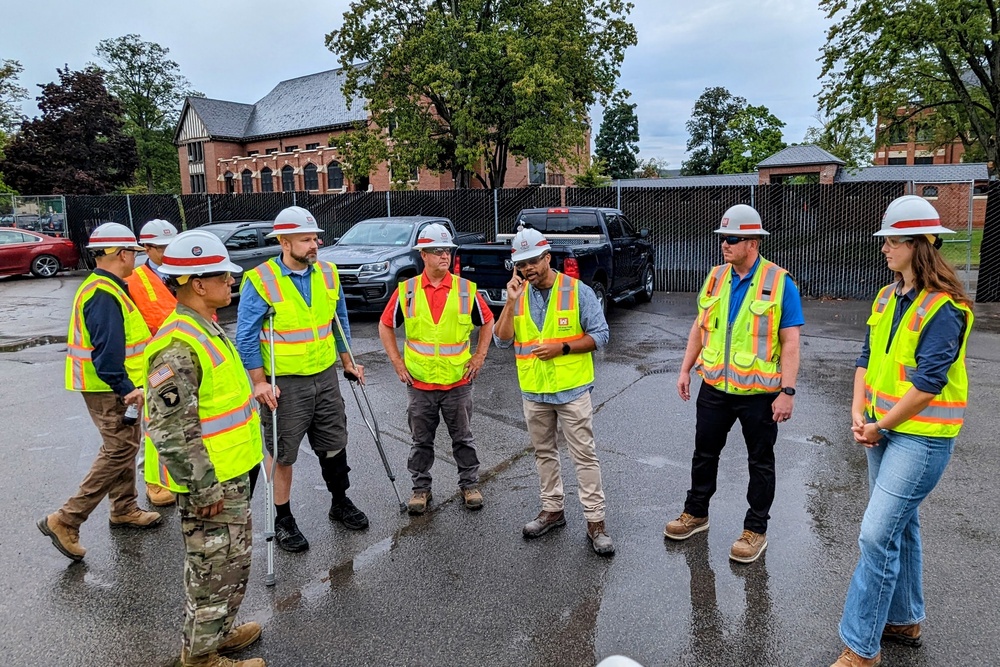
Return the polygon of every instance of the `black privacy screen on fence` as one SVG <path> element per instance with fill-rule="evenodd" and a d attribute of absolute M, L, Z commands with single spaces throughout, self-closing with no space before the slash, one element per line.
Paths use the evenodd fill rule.
<path fill-rule="evenodd" d="M 710 267 L 722 261 L 716 229 L 726 208 L 738 203 L 752 204 L 761 214 L 765 229 L 772 233 L 762 243 L 761 254 L 790 270 L 804 296 L 870 299 L 877 289 L 891 279 L 872 234 L 879 228 L 882 213 L 891 200 L 905 193 L 905 183 L 887 182 L 682 188 L 675 187 L 571 189 L 549 188 L 475 190 L 372 192 L 321 195 L 306 192 L 203 195 L 66 196 L 69 235 L 82 249 L 91 230 L 104 221 L 117 221 L 137 231 L 152 218 L 163 218 L 186 230 L 213 222 L 240 220 L 272 220 L 281 209 L 295 204 L 311 211 L 324 230 L 323 243 L 332 243 L 359 220 L 390 215 L 424 215 L 449 217 L 460 232 L 482 233 L 491 241 L 497 233 L 511 233 L 519 210 L 566 205 L 620 207 L 637 229 L 648 229 L 656 254 L 656 289 L 662 291 L 697 292 Z"/>

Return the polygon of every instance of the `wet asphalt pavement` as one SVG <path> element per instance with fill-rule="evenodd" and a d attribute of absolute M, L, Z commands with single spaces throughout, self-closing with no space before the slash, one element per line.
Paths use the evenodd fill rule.
<path fill-rule="evenodd" d="M 529 543 L 519 531 L 539 510 L 537 479 L 522 416 L 512 353 L 493 348 L 476 388 L 475 428 L 482 465 L 485 509 L 472 514 L 457 500 L 457 477 L 443 425 L 439 433 L 432 512 L 421 518 L 401 514 L 371 438 L 344 381 L 349 419 L 352 498 L 371 518 L 369 530 L 353 533 L 326 518 L 329 500 L 314 456 L 304 451 L 295 469 L 292 508 L 312 548 L 303 554 L 276 553 L 278 583 L 264 588 L 263 493 L 256 496 L 254 570 L 240 618 L 264 624 L 263 640 L 246 652 L 278 667 L 308 665 L 443 665 L 592 666 L 608 654 L 625 654 L 645 665 L 830 665 L 842 647 L 836 629 L 857 552 L 857 533 L 867 494 L 864 453 L 849 437 L 850 384 L 869 304 L 843 301 L 806 303 L 801 370 L 793 419 L 779 428 L 777 492 L 764 556 L 752 565 L 730 564 L 727 551 L 742 529 L 747 475 L 742 437 L 735 433 L 723 455 L 709 531 L 680 544 L 663 540 L 663 525 L 682 509 L 694 433 L 694 403 L 682 403 L 673 387 L 694 311 L 693 294 L 657 294 L 652 304 L 611 311 L 612 344 L 597 356 L 595 427 L 608 502 L 608 524 L 618 555 L 606 560 L 590 552 L 570 462 L 564 457 L 568 525 Z M 163 526 L 145 532 L 109 527 L 105 502 L 80 531 L 87 559 L 71 565 L 33 525 L 75 490 L 100 444 L 81 398 L 62 389 L 65 326 L 79 274 L 49 280 L 0 279 L 0 402 L 3 406 L 0 532 L 1 614 L 0 661 L 4 665 L 170 665 L 178 653 L 182 607 L 182 544 L 176 510 L 167 507 Z M 923 648 L 884 647 L 885 666 L 1000 665 L 998 585 L 999 515 L 1000 327 L 993 310 L 978 307 L 979 321 L 970 341 L 971 406 L 950 467 L 922 509 L 927 615 Z M 355 353 L 366 367 L 369 393 L 403 500 L 408 496 L 405 392 L 380 350 L 374 317 L 352 318 Z"/>

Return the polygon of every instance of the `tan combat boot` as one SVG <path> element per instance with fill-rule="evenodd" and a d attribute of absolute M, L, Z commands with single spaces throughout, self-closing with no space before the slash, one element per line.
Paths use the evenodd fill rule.
<path fill-rule="evenodd" d="M 137 507 L 127 514 L 110 516 L 110 524 L 113 526 L 125 526 L 141 528 L 149 528 L 157 525 L 162 521 L 162 516 L 157 512 L 151 512 L 143 510 Z"/>
<path fill-rule="evenodd" d="M 152 506 L 159 507 L 172 506 L 176 501 L 176 495 L 168 489 L 152 483 L 146 483 L 146 495 L 149 502 Z"/>
<path fill-rule="evenodd" d="M 407 505 L 407 510 L 410 515 L 421 515 L 425 513 L 428 504 L 432 497 L 431 490 L 420 489 L 414 491 L 412 496 Z"/>
<path fill-rule="evenodd" d="M 481 491 L 476 487 L 470 487 L 466 488 L 460 489 L 463 499 L 465 507 L 471 510 L 480 510 L 483 506 L 483 497 Z"/>
<path fill-rule="evenodd" d="M 849 648 L 846 647 L 838 659 L 831 667 L 878 667 L 882 662 L 880 651 L 874 658 L 863 658 Z"/>
<path fill-rule="evenodd" d="M 86 550 L 79 542 L 79 530 L 60 521 L 55 514 L 50 514 L 38 521 L 36 525 L 43 534 L 49 537 L 58 551 L 72 560 L 78 562 L 84 558 Z"/>
<path fill-rule="evenodd" d="M 214 652 L 206 655 L 193 657 L 187 655 L 186 651 L 182 650 L 181 659 L 180 664 L 184 667 L 266 667 L 265 661 L 260 658 L 255 658 L 237 661 L 220 655 Z"/>
<path fill-rule="evenodd" d="M 232 628 L 223 638 L 218 648 L 219 654 L 226 656 L 242 650 L 256 641 L 260 638 L 262 631 L 260 624 L 256 622 L 248 622 Z"/>

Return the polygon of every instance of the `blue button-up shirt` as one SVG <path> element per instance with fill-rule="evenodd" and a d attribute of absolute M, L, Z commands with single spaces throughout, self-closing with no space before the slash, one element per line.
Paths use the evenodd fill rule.
<path fill-rule="evenodd" d="M 581 282 L 579 286 L 579 307 L 581 327 L 584 333 L 591 336 L 598 350 L 603 349 L 608 343 L 610 334 L 607 322 L 596 295 L 590 287 Z M 593 390 L 592 383 L 582 386 L 555 393 L 539 393 L 522 392 L 523 398 L 533 402 L 553 404 L 566 404 Z M 549 300 L 552 289 L 539 290 L 527 283 L 529 312 L 533 322 L 540 331 L 543 327 Z M 508 348 L 512 346 L 514 339 L 503 340 L 494 333 L 494 341 L 498 348 Z"/>
<path fill-rule="evenodd" d="M 236 348 L 246 369 L 251 370 L 263 367 L 263 359 L 260 347 L 260 332 L 264 326 L 269 305 L 249 280 L 244 280 L 240 292 L 236 337 Z M 282 276 L 289 277 L 302 296 L 307 305 L 311 306 L 311 276 L 315 268 L 311 264 L 304 272 L 294 272 L 284 265 L 280 255 L 275 258 Z M 340 321 L 347 339 L 346 346 L 335 323 L 332 325 L 338 353 L 345 353 L 351 340 L 350 328 L 343 289 L 341 284 L 335 317 Z"/>

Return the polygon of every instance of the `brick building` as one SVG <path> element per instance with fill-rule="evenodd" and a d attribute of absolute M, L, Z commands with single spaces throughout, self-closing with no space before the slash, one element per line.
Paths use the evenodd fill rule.
<path fill-rule="evenodd" d="M 932 109 L 924 112 L 907 123 L 888 128 L 884 119 L 879 118 L 878 133 L 886 142 L 877 147 L 873 161 L 875 165 L 887 166 L 946 164 L 961 164 L 965 148 L 961 141 L 957 138 L 944 145 L 935 146 L 934 129 L 926 124 L 921 124 L 920 119 L 935 113 Z M 907 108 L 901 107 L 897 111 L 898 116 L 907 113 Z"/>
<path fill-rule="evenodd" d="M 338 151 L 328 146 L 330 136 L 351 130 L 356 122 L 368 120 L 368 114 L 363 101 L 346 99 L 342 91 L 345 70 L 337 69 L 282 81 L 262 99 L 253 104 L 193 97 L 186 98 L 174 138 L 178 150 L 183 194 L 300 191 L 323 193 L 390 189 L 391 181 L 388 165 L 383 163 L 369 178 L 357 183 L 345 180 Z M 574 172 L 564 172 L 549 165 L 509 158 L 505 187 L 571 185 Z M 420 190 L 442 190 L 455 188 L 450 173 L 435 174 L 422 168 L 411 175 L 407 186 Z M 589 158 L 589 135 L 580 155 Z"/>

